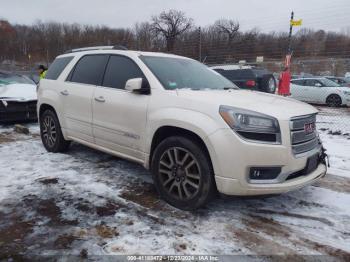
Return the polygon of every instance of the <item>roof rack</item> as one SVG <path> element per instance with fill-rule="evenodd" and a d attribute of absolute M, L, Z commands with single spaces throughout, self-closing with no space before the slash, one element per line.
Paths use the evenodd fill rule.
<path fill-rule="evenodd" d="M 70 53 L 86 51 L 101 50 L 128 50 L 125 46 L 119 45 L 115 45 L 113 46 L 101 46 L 87 47 L 74 49 L 68 50 L 64 53 L 66 54 Z"/>

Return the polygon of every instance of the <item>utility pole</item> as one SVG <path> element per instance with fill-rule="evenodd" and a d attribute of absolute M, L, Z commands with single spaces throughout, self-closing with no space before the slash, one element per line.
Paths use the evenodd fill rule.
<path fill-rule="evenodd" d="M 292 40 L 293 26 L 292 20 L 293 22 L 294 18 L 294 12 L 292 11 L 291 15 L 290 24 L 290 28 L 288 42 L 288 54 L 291 55 L 292 53 L 292 44 L 291 46 L 292 42 L 291 44 Z"/>
<path fill-rule="evenodd" d="M 199 60 L 201 63 L 202 57 L 202 42 L 201 31 L 201 27 L 198 28 L 199 40 Z"/>

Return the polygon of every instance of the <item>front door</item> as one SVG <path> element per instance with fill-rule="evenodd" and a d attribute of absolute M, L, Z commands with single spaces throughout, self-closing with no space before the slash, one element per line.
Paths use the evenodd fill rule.
<path fill-rule="evenodd" d="M 297 80 L 293 80 L 292 79 L 290 88 L 291 96 L 291 97 L 300 101 L 304 101 L 308 100 L 306 98 L 307 88 L 305 85 L 305 80 L 299 79 Z"/>
<path fill-rule="evenodd" d="M 150 96 L 136 93 L 125 90 L 125 85 L 128 79 L 141 78 L 145 79 L 144 75 L 136 63 L 128 57 L 117 55 L 111 55 L 105 73 L 103 84 L 95 89 L 93 103 L 93 132 L 96 144 L 120 153 L 136 160 L 144 160 L 144 151 L 142 141 L 144 141 L 148 103 Z"/>

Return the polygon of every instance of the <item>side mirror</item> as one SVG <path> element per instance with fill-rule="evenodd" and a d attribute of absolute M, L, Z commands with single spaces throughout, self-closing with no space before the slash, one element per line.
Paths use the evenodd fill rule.
<path fill-rule="evenodd" d="M 147 80 L 142 78 L 133 78 L 135 79 L 130 79 L 126 82 L 125 89 L 126 90 L 137 93 L 144 94 L 150 94 L 150 86 Z"/>
<path fill-rule="evenodd" d="M 142 87 L 142 78 L 133 78 L 135 79 L 130 79 L 126 82 L 125 89 L 126 90 L 134 92 L 141 89 Z"/>
<path fill-rule="evenodd" d="M 316 83 L 315 86 L 318 87 L 322 87 L 322 84 L 318 83 Z"/>

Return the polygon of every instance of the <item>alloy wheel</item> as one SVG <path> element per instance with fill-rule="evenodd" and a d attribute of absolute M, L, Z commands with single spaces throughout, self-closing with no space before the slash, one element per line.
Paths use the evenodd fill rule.
<path fill-rule="evenodd" d="M 42 135 L 47 145 L 51 148 L 55 145 L 57 137 L 56 126 L 54 119 L 50 116 L 45 116 L 42 123 Z"/>
<path fill-rule="evenodd" d="M 270 78 L 269 82 L 268 83 L 269 92 L 272 93 L 276 92 L 275 91 L 275 82 L 273 78 Z"/>
<path fill-rule="evenodd" d="M 167 192 L 171 196 L 181 200 L 188 200 L 196 196 L 197 193 L 199 192 L 201 180 L 201 172 L 200 167 L 197 160 L 192 153 L 187 150 L 183 148 L 177 147 L 172 147 L 164 152 L 160 159 L 159 165 L 159 169 L 160 180 L 163 187 Z"/>
<path fill-rule="evenodd" d="M 328 97 L 327 100 L 327 104 L 331 107 L 339 107 L 341 104 L 341 98 L 339 96 L 335 95 L 332 95 Z"/>

